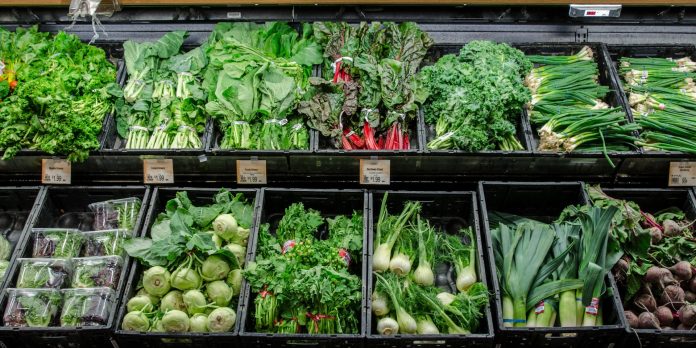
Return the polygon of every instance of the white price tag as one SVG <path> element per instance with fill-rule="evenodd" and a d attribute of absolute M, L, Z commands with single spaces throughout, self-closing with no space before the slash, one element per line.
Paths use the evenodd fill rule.
<path fill-rule="evenodd" d="M 143 166 L 144 184 L 170 184 L 174 183 L 173 159 L 143 159 Z"/>
<path fill-rule="evenodd" d="M 64 159 L 42 159 L 42 174 L 41 172 L 42 180 L 42 184 L 65 184 L 67 185 L 71 184 L 71 163 Z"/>
<path fill-rule="evenodd" d="M 360 159 L 360 184 L 365 185 L 390 185 L 390 160 L 385 160 Z"/>
<path fill-rule="evenodd" d="M 267 175 L 266 160 L 236 160 L 236 167 L 237 183 L 240 184 L 256 185 L 263 184 L 267 184 Z"/>
<path fill-rule="evenodd" d="M 696 186 L 696 162 L 670 162 L 669 177 L 669 186 Z"/>

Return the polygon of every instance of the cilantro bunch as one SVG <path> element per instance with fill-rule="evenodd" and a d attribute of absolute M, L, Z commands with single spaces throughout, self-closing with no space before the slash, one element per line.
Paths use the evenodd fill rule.
<path fill-rule="evenodd" d="M 347 334 L 359 332 L 359 316 L 362 297 L 360 268 L 355 266 L 362 252 L 363 240 L 363 216 L 355 211 L 351 216 L 340 215 L 325 220 L 318 211 L 305 208 L 302 203 L 294 203 L 286 209 L 285 214 L 273 232 L 267 223 L 260 228 L 257 259 L 244 270 L 244 276 L 250 284 L 255 296 L 254 303 L 255 328 L 258 332 L 328 334 Z M 323 226 L 328 226 L 328 236 L 321 238 Z"/>

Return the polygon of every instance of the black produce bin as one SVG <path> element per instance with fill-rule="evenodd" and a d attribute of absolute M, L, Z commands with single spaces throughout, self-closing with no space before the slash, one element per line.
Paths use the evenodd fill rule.
<path fill-rule="evenodd" d="M 278 223 L 284 215 L 285 209 L 293 203 L 303 203 L 305 208 L 318 210 L 324 218 L 340 215 L 350 216 L 354 211 L 363 213 L 364 228 L 363 243 L 363 254 L 359 256 L 354 254 L 351 268 L 363 278 L 362 291 L 362 297 L 363 301 L 360 312 L 355 314 L 360 316 L 361 332 L 357 334 L 276 334 L 255 332 L 255 311 L 254 300 L 258 294 L 252 292 L 249 284 L 244 281 L 242 290 L 245 295 L 246 308 L 238 320 L 241 324 L 240 331 L 241 344 L 245 347 L 261 348 L 294 347 L 363 347 L 365 334 L 366 296 L 365 274 L 368 261 L 365 252 L 368 246 L 368 219 L 369 213 L 367 200 L 368 196 L 365 190 L 313 189 L 298 189 L 264 188 L 259 201 L 256 228 L 265 223 L 270 223 L 270 232 L 274 234 Z M 255 260 L 258 244 L 258 233 L 254 232 L 256 238 L 248 249 L 248 259 L 251 263 Z M 325 224 L 319 229 L 317 238 L 324 238 L 329 227 Z"/>
<path fill-rule="evenodd" d="M 140 278 L 145 268 L 135 259 L 128 265 L 129 271 L 128 282 L 122 295 L 114 327 L 115 333 L 114 337 L 119 347 L 229 347 L 238 345 L 238 333 L 240 318 L 243 312 L 244 295 L 243 290 L 240 295 L 236 312 L 237 316 L 237 321 L 232 331 L 223 333 L 166 333 L 126 331 L 121 329 L 122 321 L 127 312 L 126 306 L 129 299 L 135 295 Z M 140 237 L 149 237 L 151 228 L 160 213 L 164 212 L 168 201 L 176 197 L 176 193 L 180 191 L 186 191 L 189 198 L 193 204 L 199 206 L 213 204 L 215 194 L 219 192 L 220 188 L 165 187 L 156 187 L 153 191 L 147 210 L 147 214 Z M 233 194 L 242 193 L 249 202 L 256 208 L 258 203 L 259 191 L 255 189 L 229 189 Z M 255 225 L 251 225 L 249 243 L 252 243 Z M 246 283 L 242 282 L 242 289 Z"/>
<path fill-rule="evenodd" d="M 496 343 L 506 347 L 613 347 L 623 342 L 626 332 L 623 315 L 617 315 L 621 307 L 618 291 L 613 277 L 610 273 L 607 278 L 607 294 L 603 297 L 601 305 L 603 309 L 603 326 L 587 327 L 518 328 L 504 327 L 502 313 L 502 297 L 495 264 L 492 244 L 491 229 L 495 227 L 489 224 L 488 212 L 496 211 L 514 214 L 548 223 L 557 219 L 564 208 L 570 205 L 587 204 L 587 199 L 582 182 L 540 182 L 534 183 L 481 181 L 479 187 L 481 213 L 487 246 L 487 252 L 490 280 L 494 284 L 495 294 L 495 303 Z"/>
<path fill-rule="evenodd" d="M 191 156 L 200 155 L 204 153 L 209 138 L 212 131 L 213 123 L 212 119 L 208 115 L 207 118 L 204 132 L 200 136 L 202 147 L 193 149 L 126 149 L 126 139 L 121 138 L 118 131 L 115 111 L 105 120 L 106 126 L 103 139 L 103 145 L 101 149 L 101 154 L 114 156 L 117 155 L 164 155 Z M 125 60 L 122 60 L 122 68 L 119 72 L 117 83 L 123 88 L 128 81 L 128 74 L 126 67 Z M 188 51 L 197 47 L 190 45 L 184 45 L 182 50 Z M 123 49 L 121 45 L 121 55 L 123 55 Z M 155 40 L 160 37 L 150 39 Z"/>
<path fill-rule="evenodd" d="M 145 186 L 66 186 L 62 187 L 54 186 L 45 187 L 44 193 L 40 198 L 27 229 L 56 227 L 61 216 L 73 215 L 80 222 L 78 228 L 82 231 L 92 230 L 91 224 L 85 223 L 93 213 L 88 209 L 88 205 L 92 203 L 115 199 L 135 197 L 139 198 L 142 203 L 132 233 L 136 236 L 145 215 L 145 210 L 151 190 Z M 111 344 L 111 334 L 113 330 L 118 304 L 118 300 L 126 282 L 127 266 L 130 258 L 125 256 L 114 299 L 109 309 L 108 323 L 104 326 L 88 326 L 64 328 L 57 326 L 42 328 L 0 326 L 0 339 L 9 347 L 103 347 Z M 21 247 L 16 256 L 32 258 L 33 239 L 27 232 L 21 242 Z M 8 272 L 4 290 L 15 286 L 20 267 L 16 262 Z M 0 307 L 4 313 L 8 298 L 6 290 L 0 296 Z"/>
<path fill-rule="evenodd" d="M 22 247 L 21 243 L 25 238 L 27 228 L 35 212 L 34 208 L 41 199 L 42 187 L 0 187 L 0 218 L 2 234 L 11 244 L 11 250 L 8 267 L 6 270 L 6 276 L 10 274 L 11 269 L 15 259 Z M 4 284 L 8 277 L 4 277 L 0 280 L 1 288 L 4 288 Z"/>
<path fill-rule="evenodd" d="M 521 110 L 516 118 L 516 136 L 524 148 L 524 150 L 510 152 L 499 150 L 492 150 L 476 152 L 467 152 L 453 149 L 443 150 L 434 150 L 428 149 L 427 144 L 435 138 L 435 125 L 425 123 L 424 107 L 419 107 L 419 130 L 423 152 L 428 156 L 428 166 L 440 168 L 445 172 L 458 174 L 465 173 L 472 175 L 495 175 L 501 173 L 528 173 L 532 165 L 531 150 L 530 128 Z M 458 54 L 463 45 L 439 44 L 430 48 L 422 64 L 426 66 L 435 64 L 438 59 L 447 54 Z"/>
<path fill-rule="evenodd" d="M 616 76 L 618 89 L 620 96 L 624 99 L 623 103 L 627 106 L 627 112 L 632 121 L 634 116 L 629 104 L 622 76 L 620 76 L 618 63 L 622 57 L 644 58 L 672 58 L 676 59 L 688 57 L 696 61 L 696 46 L 683 44 L 681 45 L 655 44 L 653 45 L 608 45 L 607 49 L 613 64 L 613 68 L 618 72 Z M 619 174 L 635 178 L 642 177 L 663 177 L 669 170 L 669 162 L 674 160 L 686 158 L 694 159 L 696 156 L 687 154 L 681 152 L 659 151 L 642 149 L 642 153 L 641 158 L 627 158 L 621 167 Z"/>
<path fill-rule="evenodd" d="M 696 196 L 693 191 L 687 188 L 678 189 L 644 188 L 601 188 L 605 193 L 614 198 L 635 202 L 640 206 L 641 210 L 647 213 L 655 213 L 666 208 L 675 207 L 684 211 L 689 221 L 696 220 Z M 692 347 L 696 346 L 696 331 L 688 331 L 644 329 L 633 329 L 627 326 L 628 333 L 624 347 L 631 347 L 655 348 L 660 347 Z M 617 283 L 622 300 L 625 289 L 625 284 Z M 622 302 L 619 302 L 619 310 L 623 312 Z"/>
<path fill-rule="evenodd" d="M 487 279 L 482 237 L 478 215 L 478 206 L 475 192 L 469 191 L 454 192 L 450 191 L 388 191 L 387 207 L 390 214 L 398 215 L 407 201 L 419 201 L 422 205 L 421 216 L 429 221 L 434 227 L 447 233 L 458 233 L 461 227 L 471 227 L 476 238 L 477 258 L 477 270 L 478 280 L 484 283 L 490 292 L 493 289 Z M 453 335 L 447 334 L 429 335 L 398 334 L 391 336 L 380 335 L 376 330 L 377 322 L 373 317 L 371 295 L 373 291 L 375 281 L 371 262 L 368 267 L 367 281 L 368 285 L 367 316 L 367 347 L 397 348 L 414 347 L 493 347 L 493 319 L 490 305 L 485 306 L 484 315 L 477 330 L 468 335 Z M 371 261 L 374 250 L 374 232 L 379 217 L 384 191 L 375 191 L 370 193 L 370 208 L 371 212 L 370 233 L 370 247 L 368 255 Z M 457 290 L 454 284 L 455 275 L 451 266 L 449 273 L 450 282 L 449 287 L 451 291 Z"/>
<path fill-rule="evenodd" d="M 118 83 L 120 78 L 125 71 L 125 66 L 124 62 L 121 58 L 123 55 L 123 48 L 121 43 L 105 42 L 101 42 L 97 41 L 94 45 L 101 48 L 105 51 L 106 57 L 113 63 L 116 68 L 116 82 Z M 96 155 L 99 150 L 104 147 L 107 140 L 107 135 L 110 130 L 110 120 L 114 118 L 112 113 L 107 113 L 104 117 L 102 122 L 101 131 L 98 136 L 99 147 L 91 151 L 90 150 L 90 155 Z M 40 150 L 28 149 L 25 148 L 17 152 L 17 157 L 24 156 L 52 156 Z"/>

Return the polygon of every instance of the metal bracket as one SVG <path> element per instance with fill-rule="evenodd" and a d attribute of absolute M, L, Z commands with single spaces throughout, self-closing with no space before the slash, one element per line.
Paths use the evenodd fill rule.
<path fill-rule="evenodd" d="M 589 42 L 588 38 L 589 34 L 588 29 L 585 27 L 581 27 L 576 30 L 575 35 L 575 42 Z"/>

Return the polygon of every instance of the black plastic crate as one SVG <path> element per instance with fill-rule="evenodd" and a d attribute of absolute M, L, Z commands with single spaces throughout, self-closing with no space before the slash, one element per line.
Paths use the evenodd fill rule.
<path fill-rule="evenodd" d="M 496 343 L 503 346 L 536 347 L 613 347 L 623 342 L 626 333 L 624 317 L 617 312 L 622 308 L 613 276 L 609 274 L 606 281 L 608 294 L 601 299 L 604 326 L 586 327 L 518 328 L 504 327 L 502 313 L 502 296 L 496 270 L 493 252 L 491 232 L 488 215 L 488 211 L 497 211 L 514 214 L 548 223 L 556 220 L 564 208 L 570 205 L 587 204 L 587 199 L 582 182 L 503 182 L 481 181 L 479 187 L 482 222 L 487 245 L 487 252 L 490 280 L 495 286 L 495 305 Z M 540 202 L 535 205 L 530 202 Z"/>
<path fill-rule="evenodd" d="M 471 227 L 476 238 L 477 258 L 477 269 L 478 281 L 484 282 L 490 293 L 493 289 L 488 280 L 485 267 L 484 248 L 479 222 L 476 193 L 472 191 L 388 191 L 387 207 L 392 214 L 398 214 L 407 201 L 419 201 L 422 205 L 420 215 L 432 223 L 433 227 L 443 230 L 447 233 L 459 233 L 459 227 Z M 468 335 L 453 335 L 449 334 L 429 335 L 399 334 L 387 337 L 376 332 L 377 321 L 373 320 L 371 295 L 374 287 L 374 280 L 371 262 L 368 266 L 367 281 L 368 286 L 367 301 L 367 346 L 372 347 L 397 348 L 424 347 L 492 347 L 494 342 L 493 323 L 491 307 L 492 297 L 485 309 L 478 330 Z M 370 195 L 370 208 L 371 212 L 369 257 L 371 261 L 374 250 L 374 231 L 380 212 L 384 191 L 372 191 Z M 450 290 L 455 290 L 453 275 L 450 271 Z"/>
<path fill-rule="evenodd" d="M 616 73 L 610 59 L 605 45 L 600 43 L 531 43 L 527 44 L 516 44 L 513 46 L 528 55 L 546 55 L 550 56 L 561 55 L 571 55 L 576 53 L 586 46 L 590 47 L 595 55 L 595 61 L 598 65 L 599 79 L 599 84 L 610 87 L 609 93 L 603 100 L 612 107 L 621 107 L 626 115 L 626 119 L 629 123 L 633 120 L 629 113 L 628 107 L 624 100 L 619 86 L 616 79 Z M 556 153 L 538 150 L 539 138 L 536 126 L 532 125 L 527 108 L 523 110 L 526 119 L 530 126 L 531 130 L 532 151 L 537 155 L 593 157 L 604 157 L 604 154 L 600 152 L 584 152 Z M 636 150 L 632 151 L 608 151 L 608 155 L 612 157 L 622 155 L 636 155 L 640 153 Z"/>
<path fill-rule="evenodd" d="M 519 116 L 515 122 L 516 130 L 516 136 L 524 149 L 518 151 L 488 150 L 476 152 L 476 154 L 498 155 L 497 156 L 512 154 L 531 154 L 533 147 L 531 136 L 531 129 L 529 125 L 527 115 L 521 110 Z M 425 152 L 431 154 L 466 154 L 471 152 L 451 149 L 443 150 L 431 150 L 427 148 L 427 144 L 435 138 L 435 126 L 426 124 L 424 118 L 422 106 L 419 110 L 419 126 L 422 138 L 421 141 Z M 463 45 L 444 45 L 440 44 L 430 48 L 426 57 L 423 62 L 423 66 L 435 64 L 442 56 L 449 54 L 454 54 L 458 55 Z"/>
<path fill-rule="evenodd" d="M 105 121 L 106 128 L 105 128 L 101 150 L 101 154 L 108 155 L 177 155 L 179 156 L 188 155 L 190 156 L 203 154 L 205 151 L 212 132 L 213 122 L 212 118 L 206 114 L 207 117 L 204 131 L 199 137 L 202 144 L 201 148 L 189 149 L 126 149 L 126 139 L 121 138 L 117 131 L 116 113 L 114 112 L 109 115 Z M 117 77 L 117 81 L 123 89 L 128 81 L 128 75 L 124 58 L 120 60 L 122 66 Z M 147 35 L 147 40 L 155 40 L 166 33 L 155 33 L 149 32 Z M 186 43 L 182 47 L 183 51 L 188 52 L 198 46 Z M 123 58 L 123 46 L 120 42 L 120 54 Z M 175 30 L 186 30 L 186 28 L 178 28 Z M 210 32 L 204 32 L 207 36 Z"/>
<path fill-rule="evenodd" d="M 128 265 L 129 271 L 128 282 L 122 294 L 114 328 L 115 332 L 114 337 L 119 347 L 227 347 L 237 345 L 240 319 L 243 312 L 244 292 L 240 293 L 236 312 L 237 318 L 233 331 L 222 333 L 196 333 L 192 332 L 180 333 L 167 333 L 126 331 L 121 329 L 123 318 L 127 312 L 127 301 L 135 295 L 140 277 L 145 268 L 135 259 Z M 147 214 L 140 237 L 149 237 L 150 229 L 156 221 L 158 215 L 165 210 L 166 204 L 169 200 L 175 198 L 177 192 L 186 191 L 191 202 L 195 205 L 204 205 L 213 203 L 214 196 L 221 188 L 163 187 L 156 187 L 153 191 L 147 210 Z M 229 189 L 233 193 L 242 193 L 252 204 L 255 208 L 254 216 L 258 204 L 259 190 L 255 189 Z M 253 239 L 255 227 L 252 223 L 249 244 Z M 246 283 L 242 282 L 242 290 Z"/>
<path fill-rule="evenodd" d="M 366 312 L 366 291 L 365 276 L 368 260 L 365 252 L 368 246 L 368 196 L 365 190 L 313 189 L 298 189 L 266 188 L 261 192 L 262 197 L 259 201 L 257 219 L 255 224 L 257 229 L 261 224 L 270 223 L 269 231 L 274 232 L 277 225 L 284 215 L 285 209 L 293 203 L 302 202 L 306 208 L 316 209 L 325 217 L 333 217 L 337 215 L 350 215 L 354 210 L 363 213 L 364 232 L 363 237 L 363 252 L 359 259 L 354 255 L 353 260 L 360 260 L 351 266 L 355 271 L 359 271 L 363 281 L 362 288 L 362 305 L 360 314 L 361 332 L 357 334 L 275 334 L 254 332 L 254 318 L 255 308 L 253 303 L 257 295 L 251 292 L 249 283 L 243 282 L 243 291 L 245 295 L 245 309 L 238 321 L 242 323 L 240 329 L 240 338 L 242 346 L 255 348 L 268 347 L 363 347 L 365 334 Z M 256 256 L 258 237 L 258 233 L 254 232 L 256 238 L 248 250 L 248 261 L 253 262 Z M 320 228 L 320 235 L 326 233 L 324 226 Z"/>
<path fill-rule="evenodd" d="M 4 223 L 0 227 L 2 234 L 11 244 L 11 251 L 8 268 L 6 270 L 6 276 L 0 279 L 1 288 L 4 288 L 4 284 L 8 277 L 15 259 L 22 248 L 21 242 L 25 239 L 26 231 L 33 216 L 35 211 L 33 208 L 37 205 L 41 198 L 42 188 L 38 187 L 0 187 L 0 220 Z"/>
<path fill-rule="evenodd" d="M 636 202 L 644 212 L 653 213 L 671 207 L 676 207 L 683 210 L 689 220 L 696 220 L 696 196 L 692 190 L 685 188 L 680 189 L 676 188 L 671 189 L 657 188 L 601 188 L 605 193 L 614 198 Z M 627 326 L 628 333 L 624 347 L 633 347 L 654 348 L 667 346 L 672 347 L 693 347 L 696 343 L 696 331 L 669 331 L 650 329 L 633 329 Z M 621 284 L 617 284 L 622 300 L 625 289 Z M 624 311 L 621 300 L 619 311 Z"/>
<path fill-rule="evenodd" d="M 69 214 L 77 215 L 82 222 L 84 218 L 93 215 L 88 208 L 89 204 L 108 200 L 133 197 L 138 197 L 142 203 L 132 234 L 136 235 L 145 216 L 145 209 L 151 191 L 145 186 L 122 186 L 118 187 L 102 186 L 68 186 L 62 187 L 50 186 L 45 188 L 44 192 L 35 208 L 32 218 L 27 227 L 27 232 L 32 228 L 41 228 L 56 227 L 60 217 Z M 114 299 L 110 307 L 107 325 L 103 326 L 61 327 L 32 328 L 28 327 L 10 327 L 0 326 L 0 338 L 8 347 L 89 347 L 109 345 L 118 306 L 118 301 L 126 283 L 127 267 L 130 258 L 125 256 L 124 261 Z M 25 233 L 16 257 L 32 257 L 33 240 L 29 234 Z M 20 267 L 16 262 L 7 273 L 7 279 L 3 290 L 15 286 Z M 4 313 L 7 302 L 7 292 L 3 291 L 0 297 L 0 307 Z M 91 224 L 83 223 L 78 226 L 81 231 L 92 230 Z"/>
<path fill-rule="evenodd" d="M 623 102 L 626 107 L 627 114 L 632 121 L 635 119 L 633 112 L 630 106 L 624 85 L 623 76 L 620 75 L 619 69 L 620 59 L 624 57 L 639 58 L 672 58 L 676 59 L 688 57 L 696 61 L 696 46 L 692 45 L 681 45 L 658 44 L 654 45 L 608 45 L 607 50 L 611 63 L 612 67 L 616 72 L 616 83 L 619 95 L 623 100 Z M 650 151 L 643 149 L 643 155 L 653 157 L 687 157 L 688 155 L 680 152 L 666 151 Z"/>

